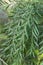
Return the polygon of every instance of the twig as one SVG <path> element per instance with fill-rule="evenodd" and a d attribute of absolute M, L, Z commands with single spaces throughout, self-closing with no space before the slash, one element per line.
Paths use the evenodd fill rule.
<path fill-rule="evenodd" d="M 0 58 L 0 61 L 3 62 L 4 65 L 8 65 L 4 60 Z"/>

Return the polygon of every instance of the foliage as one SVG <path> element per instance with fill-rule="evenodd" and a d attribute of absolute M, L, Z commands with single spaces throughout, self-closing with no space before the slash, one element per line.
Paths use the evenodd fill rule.
<path fill-rule="evenodd" d="M 0 46 L 0 58 L 4 59 L 2 60 L 4 61 L 0 60 L 3 62 L 4 65 L 41 65 L 43 64 L 42 60 L 43 62 L 43 24 L 42 26 L 43 20 L 43 3 L 37 2 L 28 2 L 24 1 L 22 2 L 23 1 L 19 2 L 15 7 L 14 6 L 10 12 L 10 15 L 9 12 L 8 14 L 9 18 L 9 22 L 4 24 L 3 27 L 2 32 L 0 33 L 4 34 L 3 33 L 7 36 L 4 37 L 7 39 L 1 39 Z M 5 8 L 7 11 L 8 12 L 8 7 L 9 9 L 9 5 L 7 8 Z M 4 63 L 5 61 L 5 64 Z"/>

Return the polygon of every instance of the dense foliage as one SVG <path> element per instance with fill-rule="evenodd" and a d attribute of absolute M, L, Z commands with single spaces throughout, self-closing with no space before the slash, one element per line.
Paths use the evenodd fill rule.
<path fill-rule="evenodd" d="M 15 5 L 15 6 L 10 7 L 12 8 L 8 7 L 11 5 L 5 5 L 7 6 L 3 8 L 3 5 L 1 5 L 1 9 L 3 9 L 7 12 L 8 16 L 8 20 L 7 21 L 9 22 L 6 23 L 5 21 L 4 25 L 3 23 L 2 26 L 0 26 L 1 27 L 0 31 L 1 29 L 0 36 L 0 63 L 2 62 L 2 64 L 1 63 L 0 65 L 39 65 L 43 65 L 43 3 L 42 3 L 38 1 L 39 2 L 33 2 L 35 1 L 31 2 L 25 1 L 21 1 L 16 4 Z"/>

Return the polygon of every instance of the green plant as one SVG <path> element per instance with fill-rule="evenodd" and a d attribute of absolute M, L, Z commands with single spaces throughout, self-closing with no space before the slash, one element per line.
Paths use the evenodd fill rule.
<path fill-rule="evenodd" d="M 3 34 L 4 32 L 7 37 L 8 38 L 0 42 L 0 50 L 1 48 L 0 54 L 0 58 L 2 58 L 7 64 L 5 65 L 9 64 L 7 65 L 39 65 L 43 63 L 41 63 L 43 60 L 43 25 L 42 24 L 43 22 L 39 22 L 42 21 L 43 21 L 43 19 L 40 18 L 43 18 L 43 11 L 42 13 L 43 9 L 43 3 L 37 2 L 26 2 L 22 1 L 24 2 L 20 2 L 17 4 L 18 5 L 14 7 L 12 11 L 11 9 L 10 13 L 13 15 L 9 15 L 9 22 L 4 25 L 3 30 Z"/>

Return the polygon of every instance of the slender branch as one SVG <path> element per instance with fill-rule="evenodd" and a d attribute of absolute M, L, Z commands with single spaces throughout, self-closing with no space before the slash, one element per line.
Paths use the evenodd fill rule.
<path fill-rule="evenodd" d="M 3 62 L 4 65 L 8 65 L 4 60 L 0 58 L 0 61 Z"/>

